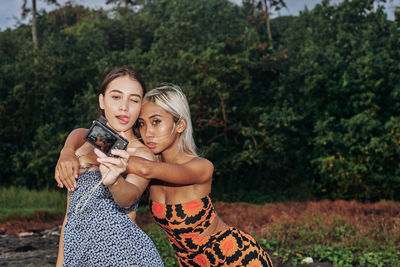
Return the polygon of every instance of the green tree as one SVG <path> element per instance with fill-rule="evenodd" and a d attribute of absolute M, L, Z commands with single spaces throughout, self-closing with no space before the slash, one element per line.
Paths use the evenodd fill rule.
<path fill-rule="evenodd" d="M 29 0 L 24 0 L 22 8 L 22 17 L 25 18 L 30 11 L 32 14 L 32 40 L 36 47 L 40 46 L 39 45 L 39 42 L 37 24 L 37 9 L 36 0 L 32 0 L 32 7 L 31 9 L 27 8 L 27 1 Z M 55 0 L 46 0 L 47 3 L 52 4 L 57 4 L 57 1 Z"/>
<path fill-rule="evenodd" d="M 400 137 L 399 98 L 399 37 L 398 22 L 388 21 L 382 8 L 373 9 L 372 2 L 365 0 L 344 1 L 332 7 L 327 0 L 310 10 L 305 10 L 297 17 L 281 17 L 271 20 L 271 33 L 275 49 L 270 48 L 265 19 L 261 12 L 255 15 L 249 5 L 238 6 L 226 0 L 147 1 L 139 8 L 116 7 L 111 11 L 89 9 L 69 3 L 51 12 L 38 12 L 37 21 L 42 45 L 36 49 L 33 42 L 25 42 L 31 35 L 31 25 L 20 25 L 17 29 L 0 32 L 0 138 L 2 142 L 0 149 L 1 185 L 17 185 L 35 188 L 54 186 L 53 171 L 57 155 L 68 132 L 75 127 L 88 127 L 97 114 L 97 90 L 106 73 L 113 67 L 128 64 L 142 72 L 149 88 L 156 86 L 163 82 L 172 82 L 181 86 L 188 97 L 191 108 L 196 140 L 202 154 L 215 164 L 214 189 L 219 199 L 256 202 L 291 199 L 322 198 L 354 198 L 366 200 L 398 199 L 400 170 L 398 166 Z"/>
<path fill-rule="evenodd" d="M 265 27 L 268 38 L 270 48 L 273 48 L 273 38 L 271 28 L 271 15 L 272 11 L 278 11 L 283 8 L 286 8 L 286 3 L 282 0 L 243 0 L 243 4 L 250 14 L 251 16 L 258 17 L 265 23 Z"/>
<path fill-rule="evenodd" d="M 364 199 L 397 198 L 394 192 L 399 189 L 398 171 L 398 145 L 396 140 L 398 125 L 397 109 L 399 104 L 399 77 L 393 74 L 399 72 L 399 50 L 395 48 L 399 45 L 399 36 L 396 24 L 388 20 L 381 6 L 374 12 L 370 1 L 359 0 L 355 1 L 345 1 L 337 6 L 330 6 L 327 0 L 310 11 L 304 11 L 288 33 L 288 39 L 282 41 L 282 45 L 289 48 L 287 76 L 282 77 L 281 87 L 284 93 L 279 98 L 283 101 L 290 95 L 294 95 L 296 113 L 303 117 L 303 124 L 308 128 L 301 128 L 308 148 L 304 160 L 304 166 L 310 166 L 314 176 L 310 181 L 317 195 L 335 198 L 353 198 Z"/>

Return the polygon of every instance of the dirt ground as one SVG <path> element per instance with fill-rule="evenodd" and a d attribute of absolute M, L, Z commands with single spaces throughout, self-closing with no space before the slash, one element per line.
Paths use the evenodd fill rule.
<path fill-rule="evenodd" d="M 255 236 L 265 236 L 274 226 L 295 221 L 301 221 L 305 214 L 311 215 L 315 214 L 322 215 L 327 218 L 326 222 L 329 223 L 329 217 L 333 217 L 338 214 L 348 218 L 358 224 L 366 224 L 377 221 L 383 230 L 387 230 L 392 234 L 400 234 L 400 203 L 384 202 L 369 204 L 364 204 L 354 201 L 330 201 L 326 200 L 318 202 L 290 202 L 266 205 L 261 207 L 254 205 L 235 203 L 216 203 L 215 207 L 218 214 L 230 225 L 235 226 Z M 20 221 L 16 220 L 0 223 L 0 266 L 54 266 L 56 262 L 60 229 L 63 220 L 62 216 L 50 221 L 42 219 L 39 215 L 36 219 L 28 221 Z M 152 222 L 150 214 L 137 216 L 137 223 L 141 228 Z M 333 266 L 328 263 L 319 263 L 306 266 Z M 275 261 L 274 266 L 288 266 Z"/>
<path fill-rule="evenodd" d="M 61 227 L 63 220 L 63 216 L 47 222 L 39 217 L 29 221 L 20 221 L 16 220 L 0 223 L 0 266 L 26 267 L 41 266 L 39 267 L 55 266 L 57 258 L 58 245 Z M 137 220 L 138 226 L 144 226 L 152 221 L 151 215 L 146 215 Z"/>

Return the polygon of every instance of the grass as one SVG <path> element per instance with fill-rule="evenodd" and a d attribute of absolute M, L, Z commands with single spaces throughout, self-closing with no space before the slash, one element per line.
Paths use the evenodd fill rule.
<path fill-rule="evenodd" d="M 153 241 L 163 261 L 165 267 L 179 267 L 175 253 L 171 245 L 167 236 L 164 232 L 159 226 L 154 223 L 151 223 L 143 229 L 149 236 Z"/>
<path fill-rule="evenodd" d="M 65 213 L 66 205 L 66 192 L 63 190 L 58 191 L 54 190 L 43 190 L 39 191 L 13 187 L 6 188 L 2 187 L 0 190 L 0 221 L 4 221 L 14 219 L 29 219 L 35 216 L 35 214 L 39 212 L 45 214 L 45 218 L 51 219 L 60 214 L 61 213 Z"/>
<path fill-rule="evenodd" d="M 241 203 L 228 203 L 218 202 L 214 204 L 219 215 L 230 225 L 235 226 L 254 236 L 263 248 L 272 256 L 275 266 L 299 266 L 304 258 L 311 256 L 316 263 L 328 263 L 333 266 L 400 266 L 400 203 L 383 201 L 378 203 L 361 203 L 354 201 L 345 201 L 341 200 L 333 201 L 324 200 L 317 202 L 284 202 L 272 204 L 260 205 Z M 54 214 L 64 213 L 66 197 L 64 190 L 56 191 L 47 190 L 39 191 L 33 191 L 11 187 L 9 188 L 0 188 L 0 221 L 14 219 L 29 219 L 36 211 L 43 211 L 50 220 Z M 166 266 L 174 267 L 178 265 L 175 254 L 166 235 L 160 227 L 153 223 L 149 223 L 142 228 L 151 238 L 155 244 Z M 149 213 L 149 205 L 144 205 L 139 208 L 138 217 Z"/>
<path fill-rule="evenodd" d="M 302 260 L 307 257 L 312 257 L 315 262 L 322 262 L 329 263 L 335 266 L 400 266 L 400 203 L 382 201 L 378 203 L 361 203 L 354 201 L 345 201 L 341 200 L 331 201 L 325 200 L 317 202 L 290 202 L 262 205 L 257 205 L 216 203 L 216 208 L 220 215 L 231 225 L 235 225 L 256 237 L 262 247 L 266 249 L 273 257 L 276 267 L 288 263 L 294 266 L 300 265 Z"/>

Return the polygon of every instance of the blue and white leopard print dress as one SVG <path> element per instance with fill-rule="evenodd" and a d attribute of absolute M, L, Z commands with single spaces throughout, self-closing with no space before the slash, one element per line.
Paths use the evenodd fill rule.
<path fill-rule="evenodd" d="M 64 231 L 63 247 L 64 255 L 64 259 L 63 266 L 150 266 L 163 266 L 162 260 L 153 242 L 126 214 L 124 209 L 114 202 L 112 195 L 108 188 L 101 184 L 90 197 L 85 206 L 81 209 L 82 205 L 88 196 L 87 193 L 97 184 L 101 181 L 101 173 L 97 171 L 89 171 L 80 175 L 77 180 L 78 185 L 75 191 L 70 192 L 68 216 Z M 138 203 L 135 203 L 130 209 L 137 210 Z"/>

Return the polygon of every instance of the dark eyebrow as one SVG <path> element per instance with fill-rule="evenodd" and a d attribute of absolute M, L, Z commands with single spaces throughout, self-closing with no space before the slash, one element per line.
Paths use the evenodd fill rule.
<path fill-rule="evenodd" d="M 150 119 L 156 117 L 161 117 L 163 116 L 159 114 L 156 114 L 152 115 L 149 117 Z"/>
<path fill-rule="evenodd" d="M 112 93 L 114 92 L 115 93 L 121 93 L 122 95 L 123 92 L 117 89 L 113 89 L 109 92 Z M 140 98 L 141 100 L 142 96 L 138 94 L 130 94 L 130 96 L 136 96 Z"/>
<path fill-rule="evenodd" d="M 150 116 L 149 119 L 151 119 L 157 117 L 162 117 L 162 115 L 158 114 L 154 114 Z M 138 117 L 138 120 L 144 120 L 143 117 Z"/>

